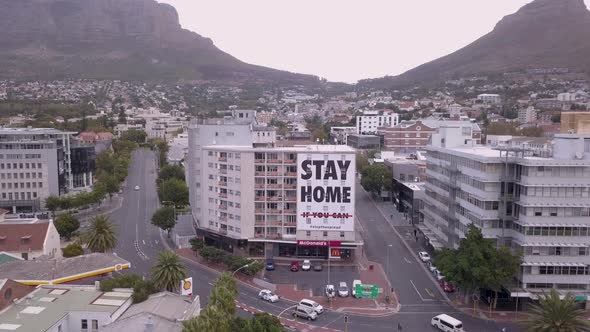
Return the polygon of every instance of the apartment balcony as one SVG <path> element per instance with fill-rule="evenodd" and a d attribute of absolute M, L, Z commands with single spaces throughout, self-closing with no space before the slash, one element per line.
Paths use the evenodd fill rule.
<path fill-rule="evenodd" d="M 220 228 L 219 231 L 220 234 L 222 234 L 226 235 L 227 233 L 227 229 L 225 228 Z"/>
<path fill-rule="evenodd" d="M 297 197 L 295 196 L 287 196 L 284 201 L 289 202 L 295 202 L 297 201 Z"/>
<path fill-rule="evenodd" d="M 274 172 L 269 171 L 266 175 L 269 176 L 279 176 L 280 173 L 278 172 Z"/>
<path fill-rule="evenodd" d="M 282 184 L 267 184 L 267 188 L 271 188 L 280 189 L 282 186 Z"/>
<path fill-rule="evenodd" d="M 223 168 L 224 169 L 219 169 L 219 173 L 222 174 L 227 174 L 227 169 Z"/>
<path fill-rule="evenodd" d="M 267 233 L 266 238 L 271 239 L 282 239 L 282 235 L 279 233 L 270 233 L 272 234 L 268 234 Z"/>
<path fill-rule="evenodd" d="M 218 217 L 218 220 L 222 222 L 227 222 L 228 218 L 223 216 L 219 216 L 221 217 Z"/>
<path fill-rule="evenodd" d="M 255 195 L 255 201 L 263 201 L 265 200 L 265 196 L 263 195 Z"/>
<path fill-rule="evenodd" d="M 295 164 L 296 162 L 296 160 L 292 159 L 286 159 L 282 161 L 286 164 Z"/>
<path fill-rule="evenodd" d="M 283 174 L 286 176 L 289 177 L 297 177 L 297 173 L 295 172 L 287 172 Z"/>
<path fill-rule="evenodd" d="M 294 184 L 285 184 L 283 185 L 284 189 L 296 189 L 296 185 Z"/>
<path fill-rule="evenodd" d="M 227 206 L 223 205 L 219 205 L 218 208 L 220 210 L 225 210 L 223 211 L 227 210 Z"/>
<path fill-rule="evenodd" d="M 227 157 L 220 157 L 219 156 L 218 161 L 223 162 L 227 162 Z"/>
<path fill-rule="evenodd" d="M 265 210 L 263 209 L 255 209 L 255 213 L 258 214 L 264 214 L 265 212 Z"/>
<path fill-rule="evenodd" d="M 266 174 L 266 172 L 262 171 L 256 171 L 255 174 L 255 176 L 265 176 Z"/>
<path fill-rule="evenodd" d="M 255 183 L 255 188 L 265 188 L 265 184 L 261 184 L 257 183 L 256 185 Z"/>
<path fill-rule="evenodd" d="M 271 201 L 281 201 L 283 200 L 281 196 L 269 196 L 268 200 Z"/>
<path fill-rule="evenodd" d="M 263 164 L 265 163 L 265 159 L 255 159 L 255 164 Z"/>
<path fill-rule="evenodd" d="M 228 197 L 227 193 L 225 193 L 221 192 L 220 194 L 219 192 L 219 198 L 226 198 Z"/>
<path fill-rule="evenodd" d="M 264 227 L 266 226 L 265 221 L 255 221 L 254 225 L 260 227 Z"/>
<path fill-rule="evenodd" d="M 296 210 L 294 209 L 287 209 L 282 211 L 286 214 L 296 214 Z"/>
<path fill-rule="evenodd" d="M 281 214 L 282 212 L 282 210 L 276 209 L 267 209 L 266 212 L 268 214 Z"/>
<path fill-rule="evenodd" d="M 218 185 L 223 186 L 227 186 L 227 181 L 220 181 L 219 180 Z"/>

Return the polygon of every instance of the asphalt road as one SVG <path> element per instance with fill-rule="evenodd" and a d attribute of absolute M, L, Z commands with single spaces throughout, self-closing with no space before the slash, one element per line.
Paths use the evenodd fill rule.
<path fill-rule="evenodd" d="M 358 184 L 356 210 L 365 234 L 370 241 L 365 240 L 365 250 L 369 259 L 387 265 L 387 244 L 393 245 L 389 249 L 390 266 L 388 275 L 402 304 L 401 312 L 393 316 L 385 317 L 367 317 L 348 315 L 349 323 L 345 326 L 343 313 L 330 311 L 321 315 L 312 325 L 351 331 L 396 331 L 398 322 L 404 331 L 434 331 L 429 324 L 432 317 L 441 312 L 449 313 L 463 321 L 467 331 L 501 331 L 506 325 L 473 318 L 456 312 L 452 307 L 446 304 L 436 285 L 406 248 L 374 204 Z M 110 218 L 117 226 L 119 241 L 115 251 L 118 255 L 130 261 L 132 266 L 129 272 L 149 276 L 149 270 L 156 262 L 158 253 L 165 249 L 160 230 L 150 223 L 151 216 L 158 206 L 157 193 L 155 183 L 157 176 L 155 155 L 150 151 L 141 149 L 134 152 L 126 187 L 123 191 L 124 202 L 121 208 L 110 214 Z M 239 283 L 239 292 L 238 301 L 274 315 L 284 312 L 282 317 L 289 315 L 288 308 L 295 304 L 283 299 L 273 304 L 257 299 L 258 290 Z M 207 296 L 218 274 L 205 268 L 187 265 L 187 271 L 193 278 L 193 292 L 199 295 L 203 308 L 207 303 Z M 506 331 L 518 331 L 513 327 L 509 327 Z M 141 186 L 139 191 L 133 190 L 136 185 Z M 244 312 L 239 312 L 239 316 L 244 316 Z"/>

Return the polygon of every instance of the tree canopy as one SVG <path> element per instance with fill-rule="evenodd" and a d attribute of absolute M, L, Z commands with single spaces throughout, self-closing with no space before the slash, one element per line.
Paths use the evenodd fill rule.
<path fill-rule="evenodd" d="M 164 165 L 160 170 L 158 176 L 158 182 L 162 182 L 167 180 L 170 179 L 177 179 L 183 181 L 185 181 L 185 176 L 184 169 L 182 166 L 176 165 Z"/>
<path fill-rule="evenodd" d="M 78 243 L 71 243 L 62 249 L 62 253 L 63 257 L 67 258 L 72 257 L 79 256 L 84 254 L 84 250 L 80 244 Z"/>
<path fill-rule="evenodd" d="M 390 169 L 386 166 L 382 164 L 375 164 L 364 167 L 361 173 L 361 185 L 366 191 L 371 192 L 377 194 L 381 194 L 382 191 L 390 191 L 392 186 L 392 173 Z"/>
<path fill-rule="evenodd" d="M 175 178 L 171 178 L 160 183 L 158 190 L 158 194 L 161 202 L 172 202 L 176 206 L 185 206 L 189 204 L 189 190 L 185 182 Z"/>
<path fill-rule="evenodd" d="M 176 225 L 175 210 L 173 207 L 169 207 L 165 206 L 157 210 L 152 217 L 151 221 L 153 225 L 154 225 L 169 233 L 174 227 Z"/>
<path fill-rule="evenodd" d="M 471 224 L 465 238 L 460 240 L 460 244 L 458 249 L 450 249 L 446 248 L 437 253 L 435 256 L 436 265 L 443 274 L 446 280 L 454 284 L 458 285 L 465 295 L 473 294 L 481 288 L 491 290 L 495 292 L 501 291 L 511 280 L 513 275 L 518 271 L 520 261 L 520 257 L 514 254 L 507 248 L 496 248 L 491 240 L 484 238 L 479 228 Z"/>
<path fill-rule="evenodd" d="M 62 214 L 55 219 L 54 225 L 61 236 L 69 240 L 72 236 L 74 232 L 78 230 L 80 226 L 78 219 L 70 214 Z"/>
<path fill-rule="evenodd" d="M 88 230 L 84 235 L 84 239 L 86 242 L 88 249 L 94 252 L 99 252 L 103 253 L 111 250 L 115 248 L 117 244 L 117 237 L 113 225 L 105 215 L 97 215 L 92 221 Z"/>
<path fill-rule="evenodd" d="M 559 294 L 555 289 L 551 289 L 550 293 L 539 297 L 539 303 L 533 305 L 529 313 L 529 317 L 523 322 L 524 331 L 529 332 L 535 332 L 539 331 L 548 332 L 590 332 L 590 322 L 584 318 L 585 310 L 578 309 L 575 298 L 569 293 L 561 300 Z"/>
<path fill-rule="evenodd" d="M 167 250 L 160 253 L 156 265 L 152 267 L 152 279 L 156 288 L 159 289 L 174 292 L 178 291 L 180 287 L 180 281 L 186 278 L 186 269 L 180 261 L 180 259 L 178 255 L 172 251 Z"/>

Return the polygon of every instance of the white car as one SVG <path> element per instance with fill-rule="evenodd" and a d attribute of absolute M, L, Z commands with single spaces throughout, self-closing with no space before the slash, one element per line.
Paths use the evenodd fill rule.
<path fill-rule="evenodd" d="M 136 185 L 134 188 L 134 190 L 138 191 L 139 189 L 140 191 L 140 186 Z"/>
<path fill-rule="evenodd" d="M 334 285 L 328 284 L 325 288 L 325 292 L 327 297 L 331 298 L 335 297 L 336 292 L 335 291 Z"/>
<path fill-rule="evenodd" d="M 422 262 L 427 262 L 431 259 L 428 253 L 423 251 L 422 251 L 417 254 Z"/>
<path fill-rule="evenodd" d="M 304 271 L 310 271 L 311 269 L 311 264 L 310 260 L 304 260 L 301 268 Z"/>
<path fill-rule="evenodd" d="M 358 297 L 356 293 L 356 285 L 360 285 L 362 284 L 361 280 L 353 280 L 352 287 L 352 296 L 354 297 Z"/>
<path fill-rule="evenodd" d="M 347 286 L 346 282 L 340 282 L 339 284 L 338 291 L 338 295 L 341 297 L 348 297 L 349 295 L 349 290 Z"/>
<path fill-rule="evenodd" d="M 263 300 L 273 303 L 278 301 L 279 299 L 279 297 L 271 291 L 269 290 L 264 289 L 259 292 L 258 297 Z"/>
<path fill-rule="evenodd" d="M 428 268 L 430 272 L 435 272 L 433 271 L 437 269 L 436 266 L 433 265 L 431 260 L 430 262 L 429 260 L 428 264 Z"/>
<path fill-rule="evenodd" d="M 310 309 L 311 309 L 317 313 L 318 315 L 323 313 L 326 310 L 321 305 L 316 302 L 312 300 L 307 299 L 303 299 L 299 301 L 298 308 L 300 307 L 304 307 Z"/>
<path fill-rule="evenodd" d="M 437 269 L 436 268 L 433 272 L 434 275 L 439 282 L 441 280 L 444 279 L 444 275 Z"/>

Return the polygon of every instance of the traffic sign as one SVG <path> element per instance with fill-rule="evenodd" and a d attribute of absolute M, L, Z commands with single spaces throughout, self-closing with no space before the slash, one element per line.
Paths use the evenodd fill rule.
<path fill-rule="evenodd" d="M 378 285 L 369 285 L 357 284 L 355 287 L 356 296 L 360 298 L 376 298 L 380 292 L 379 293 L 379 289 Z M 381 291 L 382 293 L 382 288 Z"/>

